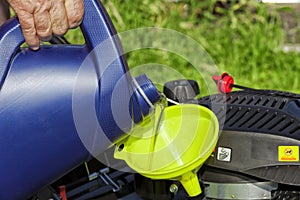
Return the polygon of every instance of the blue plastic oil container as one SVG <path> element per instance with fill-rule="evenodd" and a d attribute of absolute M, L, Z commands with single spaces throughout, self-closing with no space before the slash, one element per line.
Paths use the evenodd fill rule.
<path fill-rule="evenodd" d="M 10 20 L 0 28 L 0 183 L 0 200 L 6 200 L 25 199 L 44 186 L 56 180 L 80 164 L 91 158 L 91 151 L 94 155 L 105 150 L 111 143 L 123 136 L 125 132 L 131 128 L 134 122 L 142 120 L 143 115 L 147 115 L 152 104 L 160 98 L 155 86 L 144 76 L 137 77 L 135 83 L 128 72 L 125 60 L 121 53 L 120 43 L 117 38 L 113 37 L 116 33 L 106 11 L 98 0 L 85 0 L 85 13 L 81 29 L 86 42 L 86 45 L 57 45 L 41 46 L 40 50 L 36 51 L 20 47 L 24 40 L 17 18 Z M 110 49 L 105 49 L 100 45 L 104 42 Z M 116 58 L 109 62 L 105 62 L 111 58 Z"/>

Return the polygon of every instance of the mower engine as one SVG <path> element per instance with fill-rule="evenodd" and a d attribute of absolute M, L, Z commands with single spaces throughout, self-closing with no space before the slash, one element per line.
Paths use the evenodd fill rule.
<path fill-rule="evenodd" d="M 195 88 L 195 82 L 187 85 L 187 81 L 178 80 L 167 83 L 165 89 L 167 96 L 180 103 L 197 104 L 210 108 L 216 115 L 219 121 L 223 123 L 223 129 L 213 155 L 206 161 L 206 166 L 201 169 L 200 176 L 205 186 L 205 195 L 207 199 L 300 199 L 300 166 L 299 162 L 300 128 L 300 95 L 291 93 L 271 90 L 259 90 L 238 86 L 245 89 L 233 92 L 222 93 L 222 87 L 226 89 L 226 86 L 217 84 L 221 93 L 196 99 L 197 98 L 188 98 L 193 95 L 188 95 L 176 94 L 179 90 L 187 92 Z M 198 90 L 192 90 L 196 96 Z M 176 87 L 170 87 L 170 85 L 176 85 Z"/>

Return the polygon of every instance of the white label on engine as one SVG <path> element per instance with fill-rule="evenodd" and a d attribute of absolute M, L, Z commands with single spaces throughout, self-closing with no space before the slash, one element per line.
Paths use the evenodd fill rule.
<path fill-rule="evenodd" d="M 231 160 L 231 151 L 233 151 L 229 148 L 223 147 L 218 147 L 217 156 L 217 160 L 225 162 L 230 162 Z"/>

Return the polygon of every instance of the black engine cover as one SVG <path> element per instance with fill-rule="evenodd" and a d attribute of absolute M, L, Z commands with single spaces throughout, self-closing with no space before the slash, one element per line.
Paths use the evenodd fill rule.
<path fill-rule="evenodd" d="M 300 185 L 300 166 L 299 157 L 300 135 L 300 95 L 291 93 L 277 91 L 263 90 L 246 90 L 244 91 L 232 92 L 225 95 L 218 94 L 205 97 L 195 100 L 188 101 L 185 103 L 196 103 L 210 108 L 217 116 L 220 122 L 223 122 L 223 128 L 214 155 L 207 161 L 206 165 L 214 167 L 242 173 L 268 180 L 291 185 Z"/>

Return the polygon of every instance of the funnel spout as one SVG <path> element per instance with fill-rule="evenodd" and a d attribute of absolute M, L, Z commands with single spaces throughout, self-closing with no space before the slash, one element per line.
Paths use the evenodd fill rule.
<path fill-rule="evenodd" d="M 200 195 L 202 192 L 197 175 L 195 172 L 190 171 L 182 175 L 181 179 L 180 181 L 187 193 L 190 197 L 194 197 Z"/>

